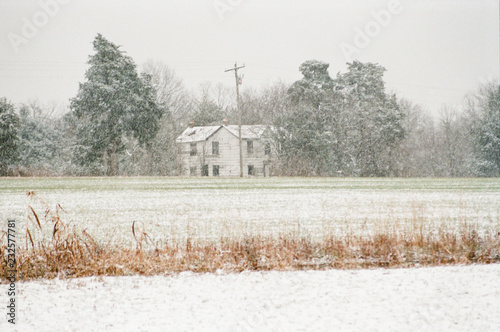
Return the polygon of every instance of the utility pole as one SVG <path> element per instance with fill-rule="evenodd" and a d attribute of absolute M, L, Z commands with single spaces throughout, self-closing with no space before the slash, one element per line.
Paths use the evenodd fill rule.
<path fill-rule="evenodd" d="M 237 106 L 238 115 L 239 119 L 238 124 L 238 129 L 239 135 L 238 133 L 239 143 L 239 148 L 240 170 L 240 177 L 243 177 L 243 162 L 242 141 L 241 125 L 242 119 L 242 115 L 240 106 L 239 89 L 239 85 L 242 84 L 242 77 L 238 77 L 238 69 L 244 68 L 245 66 L 246 65 L 240 66 L 238 67 L 236 62 L 233 68 L 225 70 L 225 72 L 232 71 L 234 71 L 235 75 L 236 88 Z"/>

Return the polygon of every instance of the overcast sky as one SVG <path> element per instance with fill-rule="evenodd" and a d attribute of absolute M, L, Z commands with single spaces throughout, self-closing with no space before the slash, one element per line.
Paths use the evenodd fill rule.
<path fill-rule="evenodd" d="M 79 82 L 83 82 L 88 56 L 93 53 L 92 42 L 98 32 L 123 48 L 139 66 L 149 59 L 159 59 L 172 68 L 188 88 L 195 89 L 204 81 L 234 86 L 234 75 L 223 71 L 236 63 L 247 65 L 241 72 L 244 76 L 242 88 L 265 88 L 280 80 L 290 84 L 301 77 L 298 67 L 303 61 L 315 59 L 330 63 L 330 76 L 346 71 L 346 62 L 356 59 L 380 64 L 386 68 L 385 79 L 388 90 L 419 104 L 434 114 L 445 104 L 452 106 L 460 105 L 465 94 L 475 90 L 479 84 L 499 77 L 499 0 L 376 1 L 372 0 L 349 1 L 318 0 L 310 1 L 288 0 L 186 0 L 180 1 L 152 0 L 0 0 L 0 95 L 18 104 L 36 98 L 42 103 L 51 102 L 67 103 L 76 94 Z"/>

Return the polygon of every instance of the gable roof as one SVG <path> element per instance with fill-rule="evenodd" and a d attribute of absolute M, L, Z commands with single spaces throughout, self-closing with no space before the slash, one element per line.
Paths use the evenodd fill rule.
<path fill-rule="evenodd" d="M 262 135 L 269 126 L 265 125 L 242 125 L 241 128 L 241 133 L 242 139 L 260 139 Z M 225 126 L 231 133 L 237 137 L 239 137 L 239 130 L 238 125 L 227 125 L 229 126 Z"/>
<path fill-rule="evenodd" d="M 207 140 L 210 136 L 214 134 L 214 133 L 223 126 L 202 126 L 188 127 L 176 140 L 177 143 L 195 142 Z"/>
<path fill-rule="evenodd" d="M 204 141 L 217 132 L 219 129 L 224 128 L 228 130 L 232 134 L 236 137 L 239 137 L 239 132 L 238 125 L 220 125 L 218 126 L 204 126 L 190 127 L 185 130 L 176 140 L 177 143 L 182 143 Z M 242 139 L 260 139 L 266 130 L 271 127 L 267 125 L 241 125 L 242 135 Z"/>

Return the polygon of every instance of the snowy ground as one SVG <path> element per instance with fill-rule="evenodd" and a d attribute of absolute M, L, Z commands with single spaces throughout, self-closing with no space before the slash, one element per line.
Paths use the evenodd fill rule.
<path fill-rule="evenodd" d="M 0 321 L 0 331 L 230 331 L 500 331 L 500 264 L 483 266 L 463 266 L 386 270 L 267 272 L 249 272 L 225 275 L 183 273 L 174 276 L 85 278 L 70 280 L 45 280 L 17 283 L 17 326 L 9 325 L 5 313 Z M 442 227 L 453 229 L 466 222 L 481 230 L 498 231 L 500 227 L 500 179 L 310 179 L 288 178 L 254 179 L 120 178 L 72 178 L 4 179 L 0 180 L 0 221 L 15 218 L 20 247 L 24 239 L 26 214 L 26 191 L 33 190 L 53 208 L 58 202 L 65 210 L 61 218 L 70 225 L 85 230 L 105 244 L 134 245 L 131 229 L 132 221 L 141 221 L 154 241 L 160 244 L 189 237 L 197 239 L 237 238 L 243 234 L 274 235 L 284 233 L 311 236 L 345 231 L 364 232 L 420 223 L 429 231 Z M 0 283 L 0 306 L 6 312 L 8 285 Z M 7 223 L 1 221 L 0 231 L 5 231 Z M 43 215 L 44 208 L 37 204 L 36 210 Z"/>
<path fill-rule="evenodd" d="M 281 272 L 249 272 L 223 275 L 183 273 L 174 276 L 85 278 L 69 280 L 49 280 L 18 283 L 18 323 L 15 328 L 4 319 L 0 323 L 0 331 L 381 331 L 500 331 L 500 264 L 492 265 L 462 266 L 385 270 L 381 269 L 345 271 L 341 270 Z M 2 308 L 6 302 L 6 292 L 1 291 Z"/>

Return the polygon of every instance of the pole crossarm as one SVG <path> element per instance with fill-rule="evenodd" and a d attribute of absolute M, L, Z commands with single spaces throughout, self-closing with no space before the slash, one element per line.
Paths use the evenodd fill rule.
<path fill-rule="evenodd" d="M 230 69 L 225 70 L 225 72 L 236 70 L 243 68 L 245 68 L 244 64 L 243 66 L 236 67 L 236 65 L 235 63 L 235 67 Z"/>

